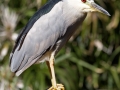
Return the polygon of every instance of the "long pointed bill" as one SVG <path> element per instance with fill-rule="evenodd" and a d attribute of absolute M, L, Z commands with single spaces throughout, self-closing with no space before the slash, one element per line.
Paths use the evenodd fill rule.
<path fill-rule="evenodd" d="M 95 10 L 93 11 L 97 11 L 100 12 L 109 16 L 111 16 L 107 11 L 100 6 L 95 3 L 96 2 L 91 2 L 90 6 L 91 4 L 91 7 Z"/>

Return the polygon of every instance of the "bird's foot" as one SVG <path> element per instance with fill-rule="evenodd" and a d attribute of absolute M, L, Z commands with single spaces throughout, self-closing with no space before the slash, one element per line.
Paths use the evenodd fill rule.
<path fill-rule="evenodd" d="M 48 89 L 49 90 L 65 90 L 63 85 L 61 84 L 57 84 L 57 86 L 55 87 L 53 86 Z"/>

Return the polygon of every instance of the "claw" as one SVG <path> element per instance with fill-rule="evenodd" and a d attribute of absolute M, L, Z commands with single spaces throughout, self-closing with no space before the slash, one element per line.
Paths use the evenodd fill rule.
<path fill-rule="evenodd" d="M 48 89 L 49 90 L 65 90 L 64 87 L 65 86 L 61 84 L 57 84 L 57 87 L 55 89 L 53 86 Z"/>

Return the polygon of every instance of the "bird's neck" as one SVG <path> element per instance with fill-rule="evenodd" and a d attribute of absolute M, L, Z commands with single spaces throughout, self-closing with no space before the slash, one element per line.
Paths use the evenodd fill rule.
<path fill-rule="evenodd" d="M 62 14 L 65 19 L 67 24 L 73 24 L 80 20 L 80 22 L 83 22 L 87 14 L 88 13 L 83 13 L 81 9 L 79 9 L 79 7 L 67 2 L 63 2 L 62 10 L 63 10 Z"/>

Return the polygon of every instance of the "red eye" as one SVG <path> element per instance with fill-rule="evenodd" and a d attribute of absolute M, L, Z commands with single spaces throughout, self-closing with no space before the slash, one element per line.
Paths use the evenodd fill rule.
<path fill-rule="evenodd" d="M 85 0 L 80 0 L 84 3 L 87 1 Z"/>

